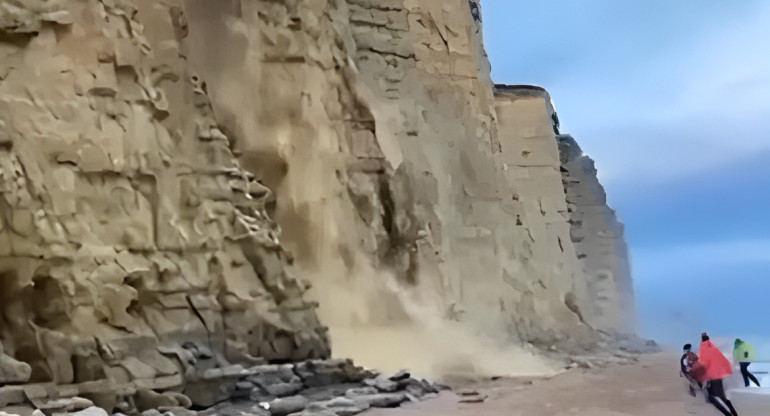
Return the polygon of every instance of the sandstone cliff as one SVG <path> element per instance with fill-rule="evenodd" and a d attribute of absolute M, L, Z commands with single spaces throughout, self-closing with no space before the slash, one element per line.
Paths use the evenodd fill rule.
<path fill-rule="evenodd" d="M 182 385 L 184 370 L 177 361 L 179 355 L 208 351 L 204 366 L 225 366 L 228 362 L 248 362 L 260 356 L 269 360 L 299 360 L 330 355 L 325 332 L 316 319 L 312 304 L 302 301 L 303 284 L 286 272 L 287 257 L 278 240 L 278 228 L 265 211 L 272 194 L 233 157 L 228 139 L 217 126 L 203 80 L 190 67 L 180 44 L 188 29 L 182 9 L 153 2 L 76 2 L 4 3 L 0 67 L 0 303 L 2 310 L 0 333 L 6 354 L 32 367 L 22 378 L 68 384 L 106 379 L 124 381 L 167 376 L 166 385 Z M 155 347 L 166 345 L 163 355 Z"/>
<path fill-rule="evenodd" d="M 569 135 L 558 135 L 558 140 L 567 201 L 570 209 L 571 238 L 582 264 L 587 293 L 582 298 L 583 317 L 595 328 L 611 331 L 632 333 L 635 326 L 635 307 L 628 252 L 623 226 L 618 220 L 615 213 L 607 204 L 605 191 L 599 182 L 593 160 L 583 153 L 576 141 Z"/>
<path fill-rule="evenodd" d="M 541 87 L 493 87 L 483 46 L 480 4 L 475 0 L 219 0 L 96 0 L 0 1 L 0 342 L 0 384 L 32 381 L 65 384 L 106 380 L 149 389 L 177 389 L 191 394 L 219 379 L 202 377 L 209 369 L 232 375 L 261 360 L 280 362 L 329 357 L 328 324 L 335 351 L 369 360 L 372 353 L 400 361 L 399 351 L 368 348 L 363 336 L 408 334 L 403 348 L 434 341 L 429 350 L 454 350 L 466 339 L 483 339 L 466 352 L 478 356 L 491 344 L 576 353 L 594 349 L 605 331 L 632 330 L 619 312 L 633 303 L 625 241 L 589 161 L 568 136 L 558 136 L 550 96 Z M 200 403 L 209 404 L 232 393 L 225 391 Z M 452 333 L 451 342 L 433 335 Z"/>

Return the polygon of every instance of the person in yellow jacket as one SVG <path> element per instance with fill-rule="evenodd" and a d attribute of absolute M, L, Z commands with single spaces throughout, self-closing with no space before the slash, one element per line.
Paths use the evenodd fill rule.
<path fill-rule="evenodd" d="M 755 358 L 756 354 L 752 345 L 740 339 L 736 339 L 734 345 L 734 359 L 739 363 L 742 376 L 746 387 L 749 387 L 750 383 L 749 380 L 753 381 L 759 388 L 760 384 L 756 377 L 748 371 L 748 367 Z"/>

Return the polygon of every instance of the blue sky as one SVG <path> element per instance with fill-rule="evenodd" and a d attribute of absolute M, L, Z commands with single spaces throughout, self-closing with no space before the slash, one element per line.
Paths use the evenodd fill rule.
<path fill-rule="evenodd" d="M 641 334 L 673 345 L 694 341 L 703 330 L 721 336 L 770 337 L 770 1 L 668 0 L 483 0 L 484 36 L 495 83 L 541 85 L 550 91 L 561 121 L 562 131 L 573 135 L 595 161 L 610 202 L 625 224 L 632 257 Z"/>

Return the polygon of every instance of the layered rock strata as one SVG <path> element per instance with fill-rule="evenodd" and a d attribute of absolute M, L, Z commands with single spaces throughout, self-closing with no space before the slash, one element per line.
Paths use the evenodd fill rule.
<path fill-rule="evenodd" d="M 564 193 L 560 180 L 558 152 L 553 132 L 541 138 L 539 151 L 522 165 L 503 144 L 506 139 L 498 134 L 497 111 L 483 47 L 478 3 L 462 1 L 359 1 L 311 3 L 301 1 L 283 4 L 232 0 L 219 4 L 190 0 L 183 3 L 190 31 L 186 40 L 190 58 L 206 80 L 219 123 L 233 140 L 241 162 L 276 193 L 269 212 L 283 228 L 282 241 L 292 251 L 298 271 L 315 285 L 310 296 L 319 301 L 322 320 L 333 327 L 393 325 L 423 319 L 410 310 L 410 301 L 428 306 L 436 316 L 461 318 L 476 330 L 548 346 L 569 339 L 590 347 L 593 338 L 575 311 L 589 300 L 580 300 L 581 268 L 570 242 Z M 513 129 L 551 129 L 550 101 L 538 107 L 537 118 L 519 117 L 505 123 Z M 529 169 L 540 183 L 550 184 L 542 195 L 525 195 L 521 201 L 513 200 L 521 181 L 514 176 Z M 508 147 L 518 150 L 520 140 L 538 142 L 513 132 Z M 538 228 L 555 238 L 553 244 L 529 235 Z M 538 165 L 541 152 L 550 156 L 549 166 Z M 528 225 L 515 225 L 530 216 Z M 271 97 L 263 102 L 253 97 Z"/>
<path fill-rule="evenodd" d="M 39 410 L 47 414 L 90 416 L 89 409 L 97 414 L 115 411 L 116 415 L 139 414 L 146 416 L 168 415 L 179 416 L 195 416 L 250 415 L 259 416 L 312 415 L 354 415 L 372 407 L 394 407 L 404 402 L 435 396 L 442 387 L 427 381 L 414 378 L 406 370 L 390 375 L 383 375 L 354 365 L 348 360 L 310 360 L 297 363 L 262 365 L 245 368 L 209 369 L 202 376 L 211 383 L 204 388 L 186 391 L 187 395 L 172 390 L 158 391 L 133 385 L 97 387 L 94 383 L 63 387 L 34 385 L 0 387 L 0 409 L 12 414 L 29 415 Z M 118 400 L 108 400 L 109 387 L 124 393 Z M 211 408 L 199 410 L 202 404 Z"/>
<path fill-rule="evenodd" d="M 581 297 L 583 316 L 593 327 L 613 332 L 633 333 L 635 326 L 635 306 L 627 244 L 625 238 L 623 225 L 618 221 L 615 211 L 608 206 L 604 189 L 598 180 L 594 161 L 582 152 L 580 147 L 571 135 L 557 135 L 558 140 L 565 191 L 569 208 L 570 235 L 578 257 L 581 261 L 585 282 L 586 295 Z"/>
<path fill-rule="evenodd" d="M 330 356 L 326 333 L 317 321 L 313 303 L 302 299 L 306 286 L 287 272 L 288 257 L 277 239 L 279 228 L 266 214 L 271 194 L 233 155 L 229 139 L 218 126 L 203 79 L 189 65 L 182 44 L 189 28 L 179 4 L 147 2 L 88 1 L 3 3 L 0 45 L 0 319 L 0 335 L 5 355 L 0 355 L 0 382 L 103 383 L 132 384 L 150 389 L 193 389 L 197 383 L 207 384 L 206 372 L 261 360 L 290 361 Z"/>
<path fill-rule="evenodd" d="M 570 227 L 567 222 L 568 208 L 564 195 L 559 154 L 555 136 L 554 113 L 549 94 L 543 88 L 527 86 L 507 86 L 497 85 L 496 106 L 502 150 L 498 158 L 503 187 L 500 202 L 509 216 L 508 222 L 512 225 L 508 242 L 507 264 L 503 267 L 504 281 L 516 292 L 520 292 L 523 299 L 513 299 L 512 303 L 520 306 L 515 315 L 529 317 L 533 323 L 525 330 L 517 329 L 529 341 L 541 341 L 538 331 L 549 335 L 542 341 L 553 342 L 553 338 L 567 337 L 566 341 L 580 343 L 579 335 L 587 337 L 581 347 L 588 348 L 596 341 L 591 334 L 591 329 L 586 323 L 579 306 L 583 303 L 590 303 L 583 288 L 584 280 L 579 261 L 570 237 Z M 521 310 L 521 303 L 532 304 L 532 310 Z M 505 232 L 498 228 L 497 233 Z"/>

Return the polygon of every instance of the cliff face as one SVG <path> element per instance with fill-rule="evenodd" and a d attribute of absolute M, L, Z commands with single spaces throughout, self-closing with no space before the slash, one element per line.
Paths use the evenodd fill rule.
<path fill-rule="evenodd" d="M 567 201 L 570 208 L 571 239 L 575 247 L 584 274 L 586 295 L 582 297 L 582 308 L 584 316 L 588 323 L 599 329 L 627 333 L 633 333 L 635 326 L 635 307 L 627 245 L 625 239 L 623 226 L 618 220 L 614 212 L 607 204 L 605 192 L 597 177 L 597 172 L 592 159 L 584 154 L 575 140 L 569 135 L 558 135 L 558 140 Z"/>
<path fill-rule="evenodd" d="M 289 360 L 329 356 L 325 333 L 316 320 L 312 305 L 302 301 L 303 285 L 286 272 L 286 256 L 277 239 L 278 228 L 265 211 L 272 194 L 234 158 L 228 138 L 218 127 L 203 80 L 191 68 L 180 43 L 189 29 L 181 8 L 153 2 L 41 2 L 50 12 L 41 15 L 32 5 L 3 9 L 0 70 L 0 304 L 2 308 L 0 335 L 6 354 L 31 366 L 24 379 L 70 384 L 107 378 L 120 380 L 178 375 L 173 354 L 186 343 L 210 350 L 216 363 L 247 361 L 250 357 Z M 130 364 L 138 353 L 152 358 L 143 373 Z M 168 355 L 160 355 L 153 345 L 170 344 Z"/>
<path fill-rule="evenodd" d="M 566 135 L 557 138 L 550 96 L 539 87 L 493 87 L 482 43 L 480 5 L 476 0 L 294 0 L 290 1 L 124 0 L 0 2 L 0 335 L 0 383 L 50 380 L 61 383 L 169 378 L 161 389 L 193 383 L 198 372 L 257 360 L 290 361 L 329 356 L 327 333 L 318 320 L 332 327 L 332 340 L 346 355 L 366 352 L 354 334 L 405 328 L 461 331 L 462 337 L 484 337 L 570 352 L 592 349 L 600 337 L 594 329 L 627 329 L 626 319 L 615 317 L 632 302 L 625 243 L 589 161 Z M 196 367 L 178 361 L 185 353 L 199 357 Z"/>
<path fill-rule="evenodd" d="M 579 308 L 585 294 L 583 277 L 575 251 L 570 240 L 570 230 L 566 218 L 568 211 L 561 180 L 559 151 L 556 144 L 553 118 L 554 114 L 549 94 L 538 87 L 512 87 L 498 86 L 497 109 L 503 151 L 499 160 L 503 178 L 500 202 L 510 217 L 502 223 L 514 225 L 502 247 L 510 247 L 510 253 L 504 257 L 503 280 L 524 296 L 525 301 L 534 305 L 531 310 L 516 310 L 516 315 L 531 318 L 530 331 L 517 331 L 529 336 L 525 339 L 552 343 L 557 340 L 581 343 L 584 348 L 594 341 Z M 514 298 L 514 304 L 522 305 L 522 301 Z M 495 232 L 504 233 L 501 226 Z M 543 340 L 541 333 L 548 334 Z"/>

